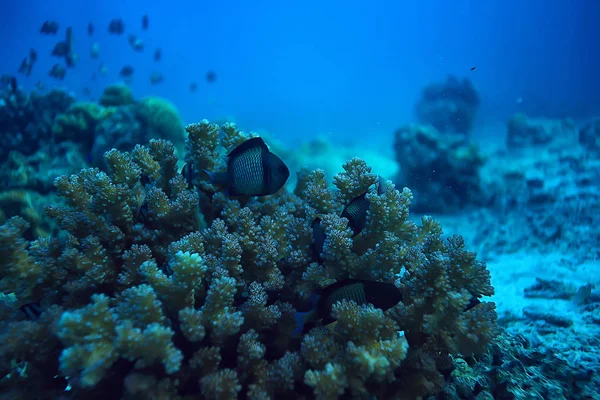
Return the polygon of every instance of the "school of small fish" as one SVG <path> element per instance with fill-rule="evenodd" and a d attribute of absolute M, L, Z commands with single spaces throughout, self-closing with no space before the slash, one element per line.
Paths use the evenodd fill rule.
<path fill-rule="evenodd" d="M 55 43 L 50 54 L 64 62 L 54 63 L 47 74 L 54 79 L 61 81 L 65 79 L 69 68 L 74 68 L 80 59 L 79 55 L 75 50 L 74 26 L 66 26 L 64 38 Z M 30 49 L 28 56 L 23 58 L 17 72 L 29 78 L 36 63 L 38 53 L 36 49 Z M 120 36 L 125 35 L 126 27 L 124 20 L 120 18 L 114 18 L 108 22 L 107 32 L 111 35 Z M 141 35 L 131 33 L 126 36 L 129 46 L 134 52 L 143 53 L 146 49 L 146 44 Z M 48 36 L 55 36 L 60 34 L 61 27 L 58 21 L 45 20 L 40 27 L 40 34 Z M 135 69 L 133 65 L 122 65 L 117 75 L 127 83 L 131 83 L 134 79 Z M 90 44 L 89 56 L 91 60 L 101 60 L 101 44 L 95 41 Z M 165 79 L 164 74 L 159 71 L 155 70 L 150 72 L 148 80 L 151 85 L 161 84 Z M 150 17 L 145 13 L 141 19 L 142 34 L 150 29 Z M 205 75 L 205 81 L 209 84 L 215 83 L 217 76 L 214 70 L 208 70 Z M 158 47 L 153 50 L 152 56 L 155 63 L 159 63 L 162 59 L 162 49 Z M 100 77 L 107 75 L 109 71 L 106 63 L 101 61 L 97 71 Z M 94 22 L 89 22 L 85 27 L 88 37 L 93 37 L 96 31 Z M 198 89 L 197 81 L 190 81 L 188 88 L 191 93 L 195 93 Z M 12 80 L 16 92 L 18 85 L 14 76 L 7 75 L 6 81 Z M 84 94 L 92 100 L 91 96 L 92 92 L 89 87 L 85 87 Z M 98 78 L 95 72 L 90 78 L 92 82 Z M 41 81 L 36 85 L 41 87 Z"/>

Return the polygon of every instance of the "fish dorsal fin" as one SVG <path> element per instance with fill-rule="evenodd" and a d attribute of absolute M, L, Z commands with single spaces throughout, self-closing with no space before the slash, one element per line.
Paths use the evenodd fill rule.
<path fill-rule="evenodd" d="M 239 145 L 230 152 L 227 156 L 229 159 L 236 157 L 245 152 L 256 148 L 260 148 L 264 151 L 268 151 L 268 148 L 262 138 L 256 137 L 247 140 Z"/>
<path fill-rule="evenodd" d="M 337 290 L 345 286 L 357 283 L 364 282 L 362 281 L 363 280 L 347 278 L 349 279 L 344 279 L 336 282 L 326 287 L 322 290 L 320 294 L 321 298 L 329 297 L 328 296 L 332 293 Z"/>
<path fill-rule="evenodd" d="M 386 187 L 386 180 L 380 175 L 378 175 L 378 180 L 376 186 L 378 196 L 384 194 L 387 188 Z"/>

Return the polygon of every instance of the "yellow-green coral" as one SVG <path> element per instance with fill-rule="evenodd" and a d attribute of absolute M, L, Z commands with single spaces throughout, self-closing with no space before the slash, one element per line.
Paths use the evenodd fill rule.
<path fill-rule="evenodd" d="M 136 367 L 141 368 L 149 366 L 161 361 L 168 375 L 179 371 L 182 359 L 181 351 L 176 349 L 171 340 L 173 332 L 169 327 L 165 326 L 160 304 L 151 288 L 146 285 L 129 289 L 123 293 L 121 303 L 112 309 L 110 305 L 111 301 L 106 295 L 92 295 L 92 304 L 79 310 L 65 312 L 58 321 L 57 334 L 66 346 L 60 356 L 60 371 L 66 375 L 80 375 L 82 386 L 94 386 L 101 380 L 108 369 L 121 357 L 136 362 Z"/>
<path fill-rule="evenodd" d="M 333 306 L 338 319 L 335 329 L 337 336 L 333 339 L 326 335 L 324 330 L 315 329 L 303 341 L 303 353 L 314 369 L 308 369 L 305 375 L 305 382 L 316 389 L 317 398 L 327 399 L 341 394 L 349 388 L 355 395 L 365 395 L 368 391 L 364 384 L 370 380 L 378 382 L 394 382 L 394 371 L 407 356 L 408 344 L 403 333 L 398 331 L 398 326 L 381 311 L 371 305 L 359 306 L 353 302 L 342 301 Z"/>
<path fill-rule="evenodd" d="M 495 334 L 495 315 L 489 302 L 468 309 L 469 300 L 491 294 L 488 271 L 458 239 L 442 240 L 440 227 L 426 217 L 419 226 L 409 220 L 408 211 L 412 197 L 409 189 L 397 190 L 390 184 L 382 191 L 375 188 L 377 177 L 365 162 L 351 158 L 334 179 L 333 191 L 323 171 L 301 173 L 294 194 L 284 190 L 268 197 L 232 200 L 209 185 L 201 169 L 218 170 L 223 166 L 222 156 L 249 137 L 231 123 L 220 127 L 204 121 L 187 127 L 187 160 L 195 170 L 191 187 L 178 171 L 174 145 L 164 140 L 153 140 L 128 152 L 112 150 L 105 153 L 105 170 L 90 168 L 69 177 L 58 177 L 54 183 L 66 205 L 49 205 L 48 212 L 63 230 L 60 238 L 42 238 L 29 243 L 21 238 L 26 225 L 21 219 L 11 219 L 2 226 L 2 273 L 0 283 L 5 292 L 15 291 L 17 302 L 39 301 L 42 315 L 36 322 L 26 322 L 54 338 L 44 344 L 50 347 L 38 357 L 3 344 L 17 341 L 12 325 L 24 323 L 13 302 L 6 302 L 10 322 L 3 328 L 2 360 L 33 364 L 31 369 L 69 381 L 71 396 L 101 395 L 110 388 L 121 388 L 117 396 L 140 398 L 285 398 L 297 395 L 327 399 L 342 396 L 392 398 L 433 395 L 441 391 L 445 377 L 439 370 L 452 355 L 482 353 Z M 318 320 L 308 333 L 296 332 L 296 309 L 306 310 L 310 294 L 347 277 L 394 282 L 404 290 L 405 302 L 384 313 L 371 305 L 342 302 L 335 304 L 336 326 L 323 327 Z M 355 238 L 340 212 L 349 200 L 365 192 L 370 205 L 365 229 Z M 314 218 L 321 218 L 326 237 L 321 259 L 315 260 L 311 250 Z M 64 395 L 51 386 L 45 397 Z M 28 377 L 20 377 L 13 384 L 26 384 Z"/>
<path fill-rule="evenodd" d="M 29 225 L 23 218 L 16 216 L 10 219 L 0 227 L 0 268 L 2 275 L 0 281 L 0 288 L 4 293 L 15 292 L 21 301 L 27 301 L 31 300 L 32 293 L 31 286 L 26 282 L 36 282 L 42 274 L 42 265 L 35 262 L 35 260 L 31 257 L 26 240 L 22 238 Z"/>

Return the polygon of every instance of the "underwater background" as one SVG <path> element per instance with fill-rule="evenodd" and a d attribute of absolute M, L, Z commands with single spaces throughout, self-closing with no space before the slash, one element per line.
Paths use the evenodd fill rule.
<path fill-rule="evenodd" d="M 4 0 L 0 17 L 0 242 L 0 398 L 246 399 L 600 399 L 600 1 L 528 1 L 314 2 L 19 1 Z"/>

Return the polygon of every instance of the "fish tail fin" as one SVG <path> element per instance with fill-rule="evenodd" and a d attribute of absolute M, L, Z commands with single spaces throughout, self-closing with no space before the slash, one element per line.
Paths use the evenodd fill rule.
<path fill-rule="evenodd" d="M 212 172 L 205 169 L 202 171 L 208 176 L 210 185 L 211 184 L 221 186 L 228 186 L 229 182 L 228 174 L 225 172 Z"/>

